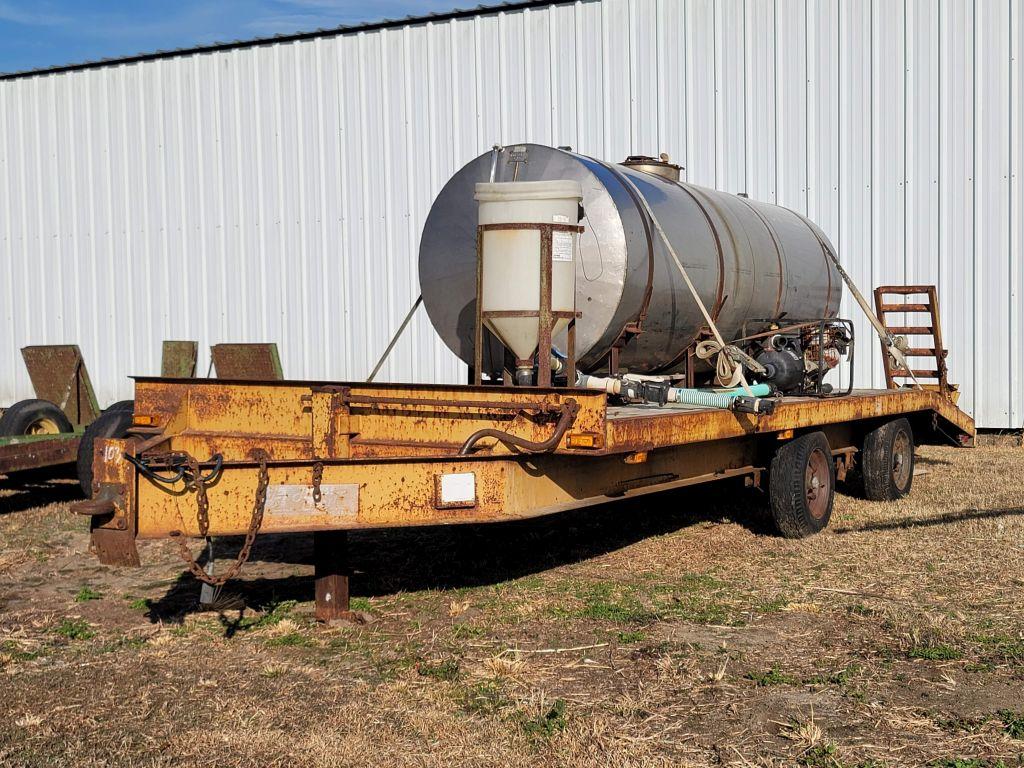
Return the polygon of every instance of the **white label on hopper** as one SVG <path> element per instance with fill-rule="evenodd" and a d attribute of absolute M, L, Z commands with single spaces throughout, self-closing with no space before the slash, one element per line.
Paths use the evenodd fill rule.
<path fill-rule="evenodd" d="M 553 214 L 552 221 L 556 223 L 569 223 L 569 217 L 562 214 Z"/>
<path fill-rule="evenodd" d="M 573 261 L 573 237 L 571 233 L 567 232 L 554 232 L 552 239 L 552 261 Z"/>

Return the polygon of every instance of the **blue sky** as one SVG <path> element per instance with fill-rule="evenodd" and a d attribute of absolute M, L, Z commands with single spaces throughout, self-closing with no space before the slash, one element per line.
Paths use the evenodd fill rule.
<path fill-rule="evenodd" d="M 106 58 L 240 39 L 253 38 L 426 13 L 478 5 L 486 0 L 182 0 L 105 2 L 101 0 L 0 0 L 0 73 Z"/>

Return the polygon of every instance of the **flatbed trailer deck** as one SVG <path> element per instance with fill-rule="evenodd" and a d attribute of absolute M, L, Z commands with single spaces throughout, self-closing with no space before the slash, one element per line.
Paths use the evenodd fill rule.
<path fill-rule="evenodd" d="M 582 389 L 137 378 L 133 439 L 97 441 L 95 498 L 77 505 L 78 511 L 91 516 L 93 548 L 105 564 L 138 564 L 135 539 L 204 537 L 316 532 L 317 614 L 321 619 L 341 615 L 348 609 L 344 532 L 359 529 L 511 520 L 731 477 L 758 487 L 782 447 L 810 434 L 827 441 L 828 465 L 818 469 L 808 493 L 827 492 L 829 513 L 834 482 L 855 466 L 869 436 L 885 425 L 905 418 L 918 442 L 972 443 L 974 421 L 940 393 L 925 389 L 857 390 L 844 398 L 784 397 L 770 415 L 672 405 L 609 405 L 607 394 Z M 200 570 L 183 545 L 183 555 L 196 575 Z"/>

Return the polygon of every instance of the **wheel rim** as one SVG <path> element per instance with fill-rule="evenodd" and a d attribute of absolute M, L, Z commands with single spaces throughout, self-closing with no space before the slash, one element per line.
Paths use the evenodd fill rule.
<path fill-rule="evenodd" d="M 827 512 L 830 492 L 831 476 L 829 469 L 829 459 L 821 449 L 816 448 L 809 455 L 805 472 L 805 494 L 808 510 L 812 517 L 821 520 Z"/>
<path fill-rule="evenodd" d="M 25 434 L 30 435 L 51 435 L 60 433 L 60 427 L 54 419 L 46 417 L 42 417 L 32 422 L 28 427 Z"/>
<path fill-rule="evenodd" d="M 893 442 L 892 459 L 892 475 L 894 483 L 898 489 L 905 488 L 910 477 L 912 461 L 912 447 L 909 436 L 905 430 L 899 430 L 896 435 Z"/>

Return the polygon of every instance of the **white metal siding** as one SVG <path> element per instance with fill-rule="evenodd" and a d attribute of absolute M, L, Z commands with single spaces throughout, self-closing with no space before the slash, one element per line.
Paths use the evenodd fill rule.
<path fill-rule="evenodd" d="M 116 65 L 0 81 L 0 403 L 32 395 L 17 349 L 28 344 L 79 342 L 103 404 L 131 395 L 127 374 L 157 372 L 162 338 L 198 338 L 204 347 L 220 341 L 277 341 L 288 376 L 355 380 L 365 376 L 418 292 L 416 253 L 421 227 L 434 196 L 452 172 L 497 141 L 563 144 L 608 160 L 666 150 L 694 182 L 793 207 L 821 224 L 863 290 L 884 282 L 936 282 L 939 286 L 952 380 L 963 385 L 961 402 L 985 428 L 1024 425 L 1024 232 L 1021 180 L 1024 148 L 1024 11 L 1019 0 L 600 0 Z M 385 380 L 460 381 L 464 367 L 440 344 L 422 311 L 382 372 Z M 867 323 L 860 320 L 860 384 L 881 384 L 879 353 Z M 847 296 L 844 314 L 859 315 Z"/>

